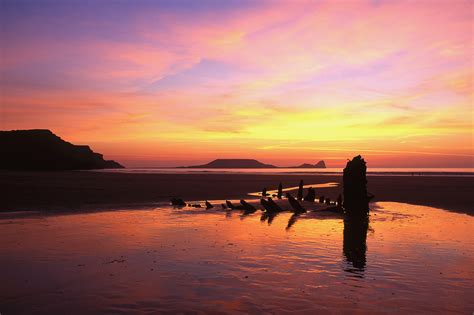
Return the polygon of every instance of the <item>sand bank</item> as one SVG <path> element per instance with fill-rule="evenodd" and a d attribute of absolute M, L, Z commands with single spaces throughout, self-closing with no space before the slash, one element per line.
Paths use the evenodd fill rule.
<path fill-rule="evenodd" d="M 318 184 L 330 182 L 342 183 L 342 176 L 310 175 L 267 175 L 245 174 L 126 174 L 72 171 L 62 172 L 11 172 L 1 171 L 0 176 L 0 189 L 2 193 L 0 211 L 43 210 L 75 210 L 114 207 L 118 205 L 129 205 L 144 204 L 167 201 L 172 197 L 181 197 L 186 200 L 229 199 L 251 198 L 248 193 L 258 191 L 265 187 L 275 190 L 281 181 L 285 187 L 298 185 L 300 179 L 304 179 L 305 184 Z M 375 201 L 391 201 L 430 206 L 474 215 L 472 198 L 473 192 L 473 177 L 425 176 L 369 176 L 368 190 L 376 196 Z M 315 189 L 317 195 L 323 194 L 334 200 L 342 190 L 340 186 Z"/>

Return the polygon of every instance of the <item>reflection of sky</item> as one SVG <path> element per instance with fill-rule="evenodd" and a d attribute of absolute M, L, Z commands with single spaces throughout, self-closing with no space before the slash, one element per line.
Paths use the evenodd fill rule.
<path fill-rule="evenodd" d="M 415 3 L 368 1 L 333 3 L 324 1 L 293 4 L 289 2 L 218 1 L 102 2 L 76 1 L 64 3 L 53 1 L 23 2 L 3 1 L 0 9 L 2 52 L 0 64 L 2 93 L 0 125 L 2 129 L 48 128 L 70 141 L 93 144 L 97 150 L 121 160 L 160 164 L 180 154 L 182 160 L 203 162 L 216 157 L 260 158 L 269 163 L 290 164 L 325 159 L 335 166 L 341 166 L 347 157 L 361 152 L 377 166 L 472 166 L 472 35 L 473 7 L 470 1 Z M 196 152 L 192 157 L 184 155 L 189 150 Z"/>
<path fill-rule="evenodd" d="M 260 221 L 260 211 L 241 219 L 239 211 L 233 211 L 229 217 L 222 211 L 191 209 L 167 209 L 121 211 L 26 218 L 15 218 L 10 215 L 1 221 L 0 244 L 3 254 L 0 258 L 0 266 L 4 272 L 0 289 L 3 310 L 22 310 L 26 306 L 41 311 L 47 306 L 56 310 L 118 308 L 128 312 L 150 308 L 164 310 L 205 308 L 211 302 L 214 311 L 280 310 L 291 306 L 293 311 L 317 310 L 321 305 L 348 310 L 359 300 L 358 310 L 370 312 L 402 307 L 407 313 L 422 309 L 427 312 L 446 310 L 461 312 L 472 309 L 471 292 L 474 275 L 471 265 L 474 255 L 471 234 L 474 222 L 471 216 L 420 206 L 382 202 L 374 205 L 367 235 L 366 263 L 363 269 L 354 268 L 343 252 L 344 237 L 349 237 L 342 219 L 309 213 L 302 215 L 289 230 L 285 229 L 291 213 L 280 213 L 270 225 Z"/>

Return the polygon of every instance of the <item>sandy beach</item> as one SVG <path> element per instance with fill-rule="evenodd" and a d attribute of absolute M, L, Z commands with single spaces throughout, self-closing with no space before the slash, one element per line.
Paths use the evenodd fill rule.
<path fill-rule="evenodd" d="M 244 174 L 133 174 L 72 171 L 60 172 L 13 172 L 1 171 L 0 176 L 0 189 L 3 193 L 0 211 L 59 210 L 93 210 L 131 206 L 148 205 L 158 202 L 168 201 L 172 197 L 181 197 L 187 200 L 238 199 L 248 197 L 248 193 L 258 191 L 265 187 L 275 190 L 281 181 L 285 187 L 298 185 L 299 180 L 303 179 L 306 184 L 317 184 L 331 182 L 342 183 L 342 176 L 322 175 L 266 175 Z M 428 206 L 474 215 L 472 196 L 473 192 L 473 177 L 439 176 L 368 176 L 368 190 L 376 196 L 374 201 L 389 201 Z M 321 188 L 316 191 L 318 196 L 322 194 L 334 200 L 342 190 L 341 184 L 337 187 Z"/>

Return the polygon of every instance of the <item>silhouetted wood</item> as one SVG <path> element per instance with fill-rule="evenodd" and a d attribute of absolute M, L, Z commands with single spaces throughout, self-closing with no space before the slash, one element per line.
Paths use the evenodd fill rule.
<path fill-rule="evenodd" d="M 262 205 L 266 212 L 272 212 L 273 210 L 269 204 L 268 201 L 262 198 L 260 201 L 261 205 Z"/>
<path fill-rule="evenodd" d="M 343 173 L 343 181 L 344 207 L 349 215 L 362 216 L 366 216 L 369 212 L 369 201 L 374 196 L 369 196 L 367 190 L 367 186 L 366 169 L 367 171 L 366 163 L 362 157 L 359 155 L 348 161 Z"/>
<path fill-rule="evenodd" d="M 283 211 L 278 204 L 275 203 L 272 199 L 273 198 L 269 198 L 267 199 L 268 203 L 273 210 L 273 211 L 278 212 L 279 212 Z"/>
<path fill-rule="evenodd" d="M 303 198 L 303 180 L 300 180 L 297 196 L 298 201 L 299 200 L 302 200 Z"/>
<path fill-rule="evenodd" d="M 186 203 L 180 198 L 173 198 L 169 201 L 171 201 L 171 205 L 173 206 L 182 207 L 186 206 Z"/>
<path fill-rule="evenodd" d="M 234 209 L 235 207 L 230 201 L 226 200 L 226 204 L 229 209 Z"/>
<path fill-rule="evenodd" d="M 210 209 L 214 207 L 213 206 L 210 202 L 206 200 L 205 205 L 206 203 L 206 209 Z"/>
<path fill-rule="evenodd" d="M 278 199 L 282 199 L 283 191 L 282 183 L 280 181 L 278 188 L 278 193 L 277 195 Z"/>
<path fill-rule="evenodd" d="M 312 187 L 308 188 L 308 190 L 307 194 L 304 198 L 304 200 L 310 202 L 314 202 L 316 197 L 315 192 L 315 190 Z"/>
<path fill-rule="evenodd" d="M 241 205 L 243 206 L 246 213 L 252 213 L 256 211 L 258 210 L 252 205 L 248 203 L 244 200 L 240 200 Z"/>
<path fill-rule="evenodd" d="M 283 210 L 270 198 L 266 199 L 268 200 L 262 199 L 260 200 L 261 204 L 267 212 L 280 212 Z"/>
<path fill-rule="evenodd" d="M 299 213 L 303 213 L 307 211 L 300 205 L 300 204 L 290 193 L 286 193 L 286 196 L 289 202 L 289 203 L 294 210 L 294 212 Z"/>

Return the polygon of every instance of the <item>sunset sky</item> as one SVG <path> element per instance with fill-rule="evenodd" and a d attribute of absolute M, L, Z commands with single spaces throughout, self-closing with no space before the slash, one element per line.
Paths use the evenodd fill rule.
<path fill-rule="evenodd" d="M 201 163 L 217 158 L 251 158 L 283 166 L 325 160 L 328 166 L 339 167 L 350 157 L 361 153 L 372 167 L 474 167 L 473 131 L 474 5 L 472 1 L 255 1 L 20 1 L 2 0 L 0 4 L 0 129 L 49 129 L 67 141 L 78 144 L 89 144 L 96 151 L 127 166 L 168 166 Z"/>

